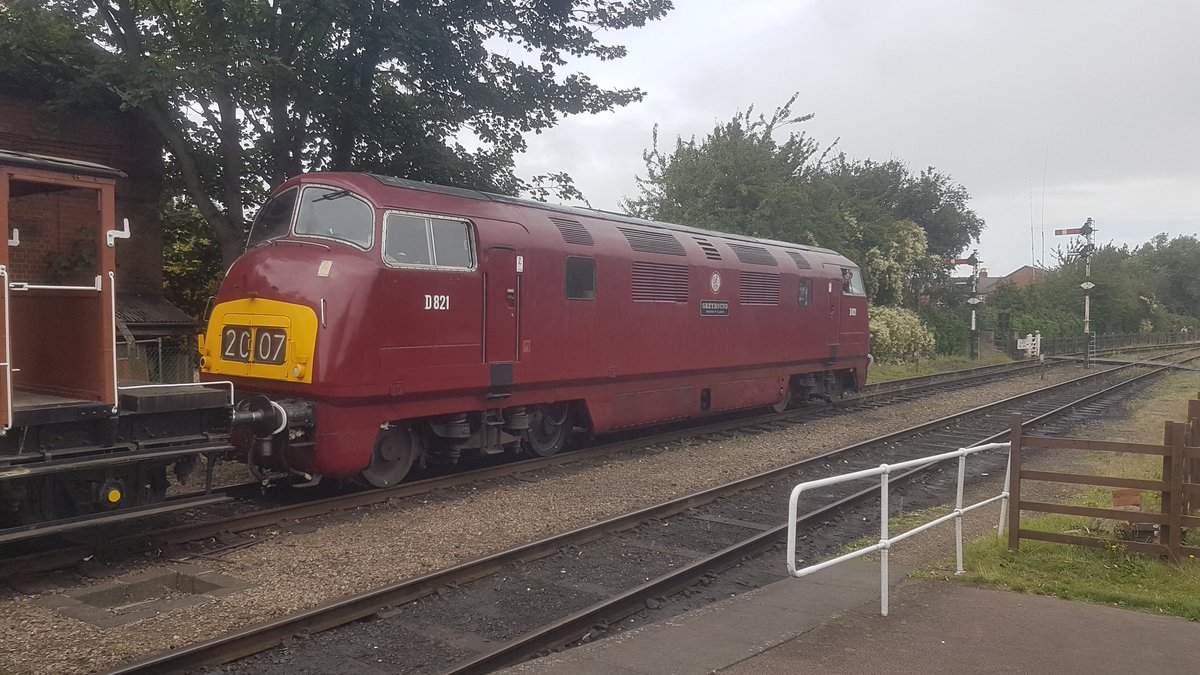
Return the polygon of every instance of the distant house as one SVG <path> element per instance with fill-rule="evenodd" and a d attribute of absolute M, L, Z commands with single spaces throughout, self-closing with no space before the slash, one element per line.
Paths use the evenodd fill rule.
<path fill-rule="evenodd" d="M 1024 288 L 1033 283 L 1043 280 L 1047 274 L 1046 270 L 1028 265 L 1025 265 L 1002 277 L 989 276 L 986 269 L 980 268 L 976 287 L 978 296 L 985 300 L 1002 284 L 1009 284 L 1019 289 Z M 969 290 L 971 285 L 971 277 L 955 277 L 953 281 L 954 285 Z"/>

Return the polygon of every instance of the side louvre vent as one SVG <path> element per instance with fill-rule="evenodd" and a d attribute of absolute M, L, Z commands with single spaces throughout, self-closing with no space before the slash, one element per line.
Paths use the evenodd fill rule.
<path fill-rule="evenodd" d="M 693 238 L 700 246 L 704 252 L 706 257 L 711 260 L 723 260 L 719 252 L 711 242 L 702 238 L 693 236 Z"/>
<path fill-rule="evenodd" d="M 811 268 L 810 263 L 798 252 L 788 250 L 787 253 L 793 260 L 799 269 L 806 270 Z"/>
<path fill-rule="evenodd" d="M 671 234 L 660 232 L 646 231 L 623 227 L 617 227 L 627 239 L 633 251 L 679 256 L 685 256 L 686 252 L 681 243 Z"/>
<path fill-rule="evenodd" d="M 640 302 L 673 302 L 686 303 L 688 299 L 688 266 L 646 262 L 633 262 L 632 273 L 632 300 Z"/>
<path fill-rule="evenodd" d="M 594 246 L 594 241 L 589 231 L 580 222 L 570 219 L 555 217 L 550 217 L 549 220 L 556 226 L 567 243 L 590 246 Z"/>
<path fill-rule="evenodd" d="M 761 247 L 732 243 L 727 243 L 735 253 L 740 261 L 747 264 L 770 266 L 778 266 L 775 259 L 767 249 Z"/>
<path fill-rule="evenodd" d="M 778 305 L 780 294 L 780 277 L 776 274 L 753 272 L 741 272 L 740 277 L 739 300 L 742 305 Z"/>

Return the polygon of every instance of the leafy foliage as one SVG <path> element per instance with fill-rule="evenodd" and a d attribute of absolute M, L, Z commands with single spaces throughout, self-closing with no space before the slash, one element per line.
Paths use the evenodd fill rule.
<path fill-rule="evenodd" d="M 964 354 L 968 352 L 970 344 L 970 335 L 969 310 L 964 308 L 935 311 L 926 308 L 920 314 L 922 320 L 934 335 L 936 344 L 936 351 L 940 354 Z"/>
<path fill-rule="evenodd" d="M 168 207 L 164 220 L 164 289 L 166 298 L 173 304 L 194 317 L 201 318 L 209 298 L 215 296 L 225 269 L 222 259 L 220 247 L 198 211 L 186 202 L 178 201 Z"/>
<path fill-rule="evenodd" d="M 1145 245 L 1134 248 L 1109 244 L 1098 247 L 1092 259 L 1092 274 L 1088 279 L 1096 285 L 1091 291 L 1092 330 L 1098 333 L 1142 333 L 1175 331 L 1200 324 L 1200 282 L 1196 278 L 1196 270 L 1200 268 L 1200 241 L 1192 234 L 1171 239 L 1159 234 Z M 1000 313 L 1007 313 L 1011 329 L 1023 334 L 1039 330 L 1046 337 L 1077 336 L 1083 333 L 1083 291 L 1079 286 L 1085 279 L 1084 262 L 1060 254 L 1060 266 L 1046 272 L 1044 280 L 1021 289 L 1002 282 L 990 296 L 982 314 L 982 327 L 995 327 Z"/>
<path fill-rule="evenodd" d="M 603 89 L 583 74 L 559 72 L 568 57 L 621 58 L 625 48 L 600 42 L 600 32 L 639 26 L 663 16 L 671 7 L 670 0 L 564 0 L 556 2 L 385 2 L 378 0 L 182 0 L 143 2 L 136 0 L 7 0 L 0 14 L 0 72 L 39 72 L 68 101 L 105 92 L 143 114 L 165 141 L 189 200 L 214 231 L 227 262 L 241 250 L 247 209 L 266 188 L 303 171 L 356 169 L 513 193 L 526 186 L 512 174 L 513 156 L 524 148 L 523 135 L 551 127 L 564 115 L 605 111 L 643 98 L 640 89 Z M 514 45 L 511 52 L 494 49 L 504 42 Z"/>
<path fill-rule="evenodd" d="M 933 334 L 922 322 L 918 315 L 912 311 L 894 307 L 877 307 L 872 309 L 870 316 L 871 346 L 871 353 L 877 361 L 885 363 L 897 363 L 910 361 L 916 358 L 927 358 L 934 353 L 935 339 Z"/>

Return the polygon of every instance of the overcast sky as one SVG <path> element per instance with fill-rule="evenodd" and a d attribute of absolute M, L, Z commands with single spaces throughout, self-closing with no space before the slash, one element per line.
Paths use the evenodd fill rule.
<path fill-rule="evenodd" d="M 655 123 L 667 148 L 677 136 L 701 136 L 749 105 L 768 112 L 799 91 L 793 112 L 816 114 L 802 129 L 825 144 L 840 138 L 840 148 L 853 158 L 902 159 L 915 171 L 932 165 L 968 188 L 974 209 L 986 222 L 979 255 L 992 274 L 1001 275 L 1042 256 L 1041 230 L 1044 221 L 1048 262 L 1054 247 L 1067 239 L 1053 237 L 1053 228 L 1078 226 L 1089 216 L 1097 221 L 1098 241 L 1137 244 L 1157 233 L 1195 234 L 1200 224 L 1200 2 L 1030 1 L 676 0 L 677 7 L 663 20 L 608 36 L 607 41 L 628 46 L 629 56 L 614 62 L 583 61 L 572 65 L 606 87 L 641 86 L 647 98 L 613 113 L 569 118 L 548 132 L 529 138 L 529 151 L 517 161 L 520 176 L 566 170 L 595 208 L 616 209 L 621 198 L 635 194 L 635 174 L 645 175 L 641 156 Z"/>

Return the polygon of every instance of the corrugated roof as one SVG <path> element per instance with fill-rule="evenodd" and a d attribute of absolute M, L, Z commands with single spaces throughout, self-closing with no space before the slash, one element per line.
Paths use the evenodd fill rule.
<path fill-rule="evenodd" d="M 196 326 L 193 318 L 171 304 L 164 298 L 157 296 L 126 294 L 118 294 L 116 301 L 116 317 L 135 333 L 158 332 L 165 333 L 190 333 Z"/>
<path fill-rule="evenodd" d="M 125 173 L 116 169 L 87 161 L 0 149 L 0 165 L 66 172 L 108 178 L 122 178 L 127 177 Z"/>

